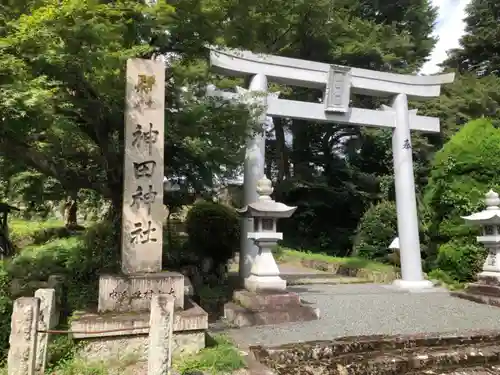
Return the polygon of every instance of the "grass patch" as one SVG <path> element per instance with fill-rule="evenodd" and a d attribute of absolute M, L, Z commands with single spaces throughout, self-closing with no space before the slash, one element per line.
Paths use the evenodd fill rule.
<path fill-rule="evenodd" d="M 212 374 L 229 374 L 234 371 L 245 367 L 245 363 L 242 356 L 239 351 L 228 338 L 222 335 L 213 336 L 214 344 L 193 355 L 186 356 L 174 362 L 174 368 L 181 373 L 192 371 L 205 371 Z"/>
<path fill-rule="evenodd" d="M 449 274 L 444 271 L 440 269 L 433 269 L 428 274 L 428 279 L 438 281 L 441 285 L 441 286 L 446 288 L 452 291 L 458 291 L 462 290 L 466 287 L 467 283 L 463 282 L 459 282 L 453 279 Z"/>
<path fill-rule="evenodd" d="M 37 244 L 41 244 L 56 238 L 65 237 L 69 236 L 69 232 L 64 226 L 64 222 L 59 220 L 51 219 L 43 221 L 36 221 L 24 220 L 16 218 L 9 219 L 9 233 L 12 243 L 18 248 L 23 248 L 30 245 Z"/>
<path fill-rule="evenodd" d="M 54 375 L 108 375 L 109 373 L 106 363 L 95 363 L 89 364 L 82 360 L 69 360 L 67 361 L 62 361 L 58 366 L 47 374 Z"/>
<path fill-rule="evenodd" d="M 15 218 L 11 218 L 13 219 L 9 219 L 9 228 L 11 236 L 22 237 L 29 237 L 38 231 L 48 229 L 54 228 L 58 228 L 64 226 L 64 222 L 60 220 L 53 219 L 49 219 L 44 221 L 38 221 L 26 220 Z"/>
<path fill-rule="evenodd" d="M 312 260 L 340 264 L 345 267 L 359 269 L 366 269 L 374 271 L 387 272 L 393 272 L 397 269 L 393 266 L 357 257 L 336 257 L 324 254 L 301 251 L 285 248 L 281 248 L 277 253 L 278 260 L 284 262 L 298 260 Z"/>

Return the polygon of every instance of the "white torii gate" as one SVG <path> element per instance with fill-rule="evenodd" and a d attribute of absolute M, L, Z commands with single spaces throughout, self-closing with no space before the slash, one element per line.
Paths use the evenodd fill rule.
<path fill-rule="evenodd" d="M 210 61 L 213 71 L 230 76 L 253 76 L 248 90 L 239 88 L 236 94 L 219 91 L 212 86 L 207 89 L 207 95 L 248 101 L 267 109 L 258 120 L 264 124 L 266 116 L 273 116 L 322 122 L 342 123 L 363 126 L 388 127 L 394 129 L 392 141 L 400 254 L 402 279 L 394 283 L 404 289 L 424 289 L 432 287 L 432 282 L 424 280 L 422 271 L 410 130 L 418 130 L 426 132 L 440 132 L 439 118 L 417 116 L 416 110 L 408 110 L 408 99 L 425 99 L 439 96 L 441 84 L 454 82 L 454 74 L 427 76 L 406 75 L 382 72 L 254 53 L 246 51 L 211 48 Z M 244 169 L 244 206 L 257 200 L 256 188 L 258 180 L 264 175 L 265 139 L 262 135 L 257 135 L 247 142 Z M 278 94 L 268 93 L 267 80 L 281 84 L 318 89 L 325 91 L 323 103 L 317 103 L 279 99 Z M 242 223 L 242 240 L 240 254 L 240 277 L 248 277 L 258 249 L 247 237 L 247 233 L 253 231 L 253 222 L 251 218 Z M 392 106 L 383 106 L 382 111 L 349 107 L 351 93 L 393 98 Z M 257 93 L 261 95 L 245 95 Z"/>

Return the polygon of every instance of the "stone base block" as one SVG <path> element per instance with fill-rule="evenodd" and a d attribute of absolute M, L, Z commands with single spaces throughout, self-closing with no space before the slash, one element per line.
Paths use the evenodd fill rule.
<path fill-rule="evenodd" d="M 451 293 L 453 296 L 469 300 L 471 301 L 500 307 L 500 281 L 496 275 L 490 275 L 487 273 L 483 272 L 478 275 L 478 281 L 475 283 L 468 284 L 464 291 Z"/>
<path fill-rule="evenodd" d="M 149 311 L 151 298 L 153 294 L 171 294 L 175 296 L 175 306 L 182 310 L 184 306 L 184 276 L 176 272 L 162 272 L 155 273 L 128 275 L 101 275 L 99 281 L 99 289 L 98 312 L 136 312 Z"/>
<path fill-rule="evenodd" d="M 478 279 L 477 284 L 500 286 L 500 274 L 496 272 L 492 272 L 484 271 L 478 275 Z"/>
<path fill-rule="evenodd" d="M 468 293 L 476 295 L 485 295 L 495 297 L 499 297 L 500 299 L 500 286 L 494 285 L 490 285 L 479 283 L 472 283 L 467 286 L 465 290 Z"/>
<path fill-rule="evenodd" d="M 265 309 L 270 307 L 280 308 L 294 306 L 292 307 L 301 306 L 301 302 L 299 294 L 285 291 L 280 291 L 272 292 L 268 291 L 264 292 L 253 292 L 245 290 L 234 291 L 233 297 L 233 301 L 243 307 L 250 309 Z"/>
<path fill-rule="evenodd" d="M 450 294 L 453 296 L 464 299 L 474 302 L 485 304 L 493 306 L 500 307 L 500 298 L 484 295 L 476 295 L 471 293 L 463 292 L 451 292 Z"/>
<path fill-rule="evenodd" d="M 295 293 L 283 291 L 271 292 L 270 291 L 257 293 L 248 291 L 236 291 L 233 297 L 233 301 L 224 305 L 224 316 L 230 323 L 240 327 L 259 325 L 277 324 L 289 322 L 307 321 L 319 319 L 319 309 L 308 306 L 302 305 L 299 296 Z"/>
<path fill-rule="evenodd" d="M 78 357 L 90 362 L 111 361 L 133 359 L 139 361 L 147 361 L 148 353 L 148 334 L 114 337 L 98 337 L 89 339 L 85 339 L 85 345 L 78 351 Z M 205 331 L 192 331 L 174 332 L 173 341 L 173 357 L 179 357 L 188 354 L 194 354 L 205 348 L 206 336 Z"/>
<path fill-rule="evenodd" d="M 150 317 L 149 312 L 108 313 L 86 312 L 74 315 L 71 321 L 71 329 L 74 339 L 85 341 L 84 349 L 78 354 L 84 359 L 90 361 L 95 360 L 133 358 L 139 360 L 147 360 L 149 323 Z M 176 309 L 174 316 L 173 356 L 196 353 L 205 347 L 205 334 L 208 327 L 208 314 L 198 305 L 190 299 L 186 299 L 184 304 L 186 309 L 182 311 Z"/>
<path fill-rule="evenodd" d="M 263 292 L 271 290 L 277 290 L 282 291 L 286 290 L 287 281 L 278 276 L 270 277 L 266 276 L 266 277 L 254 275 L 253 274 L 244 280 L 244 287 L 248 290 L 254 292 Z"/>
<path fill-rule="evenodd" d="M 106 313 L 85 312 L 74 315 L 71 322 L 71 330 L 75 339 L 82 339 L 100 337 L 111 337 L 133 335 L 141 335 L 149 333 L 149 322 L 150 316 L 149 312 L 135 313 L 136 312 L 120 313 Z M 200 331 L 204 331 L 208 329 L 208 314 L 198 305 L 190 299 L 186 299 L 185 303 L 186 309 L 182 311 L 176 310 L 174 314 L 174 332 Z"/>

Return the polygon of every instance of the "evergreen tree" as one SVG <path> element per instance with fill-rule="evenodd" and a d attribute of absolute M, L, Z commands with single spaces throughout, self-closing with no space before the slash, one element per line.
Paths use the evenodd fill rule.
<path fill-rule="evenodd" d="M 456 68 L 461 72 L 474 72 L 479 75 L 487 75 L 492 74 L 499 75 L 500 71 L 500 47 L 498 41 L 500 30 L 500 25 L 498 21 L 500 16 L 500 3 L 494 0 L 472 0 L 468 5 L 466 9 L 466 16 L 464 20 L 466 25 L 465 33 L 460 40 L 460 48 L 451 51 L 447 60 L 443 66 Z"/>

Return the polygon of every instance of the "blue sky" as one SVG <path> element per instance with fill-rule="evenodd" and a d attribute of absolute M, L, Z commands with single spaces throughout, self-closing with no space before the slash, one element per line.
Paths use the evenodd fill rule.
<path fill-rule="evenodd" d="M 440 69 L 436 66 L 446 58 L 446 51 L 459 46 L 459 38 L 464 34 L 464 24 L 463 19 L 465 15 L 465 8 L 470 1 L 471 0 L 432 0 L 432 3 L 439 8 L 439 14 L 434 33 L 439 39 L 434 50 L 431 55 L 430 60 L 423 67 L 421 72 L 425 74 L 430 74 L 437 73 Z"/>

